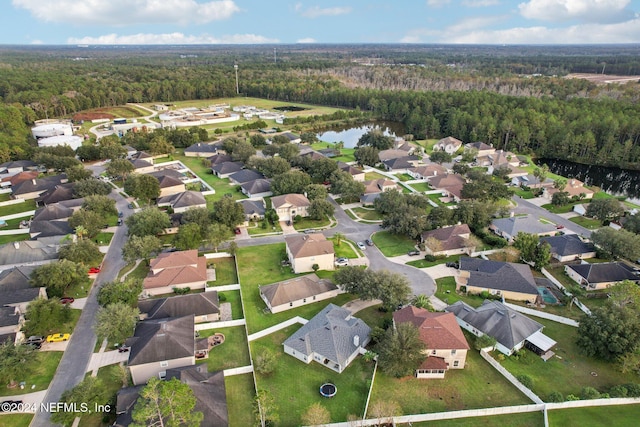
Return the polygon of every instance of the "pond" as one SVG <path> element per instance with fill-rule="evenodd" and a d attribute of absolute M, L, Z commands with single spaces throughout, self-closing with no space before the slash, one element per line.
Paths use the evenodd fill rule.
<path fill-rule="evenodd" d="M 581 164 L 568 161 L 553 159 L 538 159 L 537 164 L 547 164 L 551 172 L 569 178 L 576 178 L 583 182 L 589 186 L 597 186 L 607 193 L 616 196 L 625 196 L 636 201 L 640 198 L 640 171 L 630 170 L 592 165 Z"/>
<path fill-rule="evenodd" d="M 383 121 L 354 127 L 339 127 L 316 134 L 320 141 L 333 143 L 342 142 L 344 143 L 344 148 L 355 148 L 358 141 L 364 134 L 374 129 L 381 129 L 384 135 L 385 135 L 394 137 L 404 135 L 404 127 L 401 123 L 393 122 L 386 122 Z"/>

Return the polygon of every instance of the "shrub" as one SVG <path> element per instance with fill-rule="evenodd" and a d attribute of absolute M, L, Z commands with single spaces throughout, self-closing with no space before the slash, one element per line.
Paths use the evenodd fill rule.
<path fill-rule="evenodd" d="M 518 375 L 516 378 L 526 387 L 530 390 L 533 386 L 533 380 L 527 375 Z"/>
<path fill-rule="evenodd" d="M 174 287 L 173 290 L 176 295 L 184 295 L 189 293 L 191 289 L 189 288 L 191 287 L 186 287 L 182 288 Z"/>
<path fill-rule="evenodd" d="M 474 343 L 474 347 L 476 350 L 480 350 L 484 348 L 491 347 L 495 346 L 496 342 L 496 340 L 492 337 L 488 335 L 483 335 L 481 336 L 476 338 Z"/>
<path fill-rule="evenodd" d="M 438 259 L 436 257 L 430 254 L 426 254 L 424 257 L 425 260 L 429 262 L 434 262 Z"/>
<path fill-rule="evenodd" d="M 490 234 L 486 234 L 482 239 L 485 244 L 499 248 L 501 248 L 506 247 L 508 243 L 504 238 Z"/>
<path fill-rule="evenodd" d="M 557 391 L 554 391 L 550 393 L 547 399 L 548 402 L 561 402 L 565 401 L 565 399 L 562 393 Z"/>
<path fill-rule="evenodd" d="M 576 401 L 581 399 L 579 397 L 572 394 L 570 394 L 566 396 L 566 401 Z"/>
<path fill-rule="evenodd" d="M 218 297 L 220 302 L 223 302 L 227 300 L 227 298 L 225 294 L 223 293 L 218 293 Z"/>
<path fill-rule="evenodd" d="M 586 400 L 591 399 L 595 399 L 600 398 L 600 393 L 595 388 L 591 387 L 584 387 L 581 391 L 581 398 Z"/>
<path fill-rule="evenodd" d="M 630 383 L 622 385 L 627 389 L 627 393 L 628 397 L 640 397 L 640 386 L 639 384 L 631 383 Z"/>

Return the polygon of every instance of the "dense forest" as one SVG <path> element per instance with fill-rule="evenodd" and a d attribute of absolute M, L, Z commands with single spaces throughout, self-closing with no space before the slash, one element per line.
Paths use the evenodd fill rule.
<path fill-rule="evenodd" d="M 165 102 L 235 96 L 234 63 L 239 65 L 241 95 L 358 109 L 376 118 L 400 122 L 418 138 L 437 138 L 452 135 L 465 141 L 483 141 L 508 150 L 586 163 L 640 169 L 640 86 L 637 82 L 620 85 L 598 85 L 584 80 L 563 78 L 569 72 L 601 72 L 605 66 L 608 74 L 640 74 L 640 56 L 636 46 L 545 47 L 368 45 L 362 46 L 275 46 L 279 56 L 274 56 L 274 46 L 219 47 L 203 46 L 103 47 L 89 48 L 67 47 L 4 47 L 0 49 L 0 160 L 29 157 L 35 142 L 29 139 L 29 127 L 37 118 L 68 117 L 79 111 L 134 102 Z"/>

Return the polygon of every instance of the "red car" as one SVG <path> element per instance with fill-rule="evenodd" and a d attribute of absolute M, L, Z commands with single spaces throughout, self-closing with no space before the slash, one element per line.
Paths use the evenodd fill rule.
<path fill-rule="evenodd" d="M 90 274 L 95 274 L 100 273 L 101 269 L 98 267 L 93 267 L 88 270 L 89 275 Z"/>
<path fill-rule="evenodd" d="M 565 228 L 564 225 L 558 225 L 557 224 L 556 229 L 563 229 Z"/>
<path fill-rule="evenodd" d="M 61 303 L 64 304 L 70 304 L 74 302 L 76 300 L 72 297 L 61 297 L 60 300 Z"/>
<path fill-rule="evenodd" d="M 238 227 L 236 227 L 234 231 L 237 235 L 241 234 L 241 229 Z"/>

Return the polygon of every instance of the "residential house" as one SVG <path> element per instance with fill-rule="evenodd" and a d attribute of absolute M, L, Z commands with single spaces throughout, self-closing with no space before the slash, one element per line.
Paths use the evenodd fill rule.
<path fill-rule="evenodd" d="M 578 259 L 583 259 L 596 257 L 596 247 L 590 242 L 585 242 L 577 234 L 566 234 L 564 235 L 543 237 L 539 240 L 548 244 L 550 244 L 551 256 L 561 262 L 566 262 Z"/>
<path fill-rule="evenodd" d="M 259 287 L 260 296 L 266 304 L 271 313 L 276 313 L 288 310 L 296 307 L 335 297 L 341 292 L 339 288 L 329 280 L 325 279 L 319 279 L 315 273 Z"/>
<path fill-rule="evenodd" d="M 457 278 L 457 291 L 464 285 L 467 293 L 476 294 L 487 292 L 493 295 L 499 295 L 506 299 L 533 303 L 538 300 L 539 294 L 529 265 L 488 260 L 477 258 L 461 257 L 459 263 L 460 274 Z"/>
<path fill-rule="evenodd" d="M 280 136 L 286 137 L 289 141 L 289 142 L 293 144 L 297 144 L 301 143 L 301 138 L 298 136 L 290 132 L 285 132 L 280 134 Z"/>
<path fill-rule="evenodd" d="M 46 221 L 65 220 L 71 217 L 74 211 L 74 209 L 65 206 L 59 203 L 54 203 L 56 204 L 51 204 L 36 210 L 32 219 L 32 221 Z"/>
<path fill-rule="evenodd" d="M 521 175 L 512 177 L 511 184 L 515 186 L 522 187 L 528 187 L 532 189 L 541 188 L 548 188 L 553 187 L 554 183 L 553 179 L 547 178 L 541 183 L 538 178 L 531 174 Z"/>
<path fill-rule="evenodd" d="M 165 318 L 174 318 L 181 317 L 193 314 L 195 323 L 216 321 L 220 319 L 220 302 L 216 291 L 206 292 L 175 296 L 165 298 L 141 300 L 137 303 L 141 314 L 139 319 L 144 320 L 149 320 Z"/>
<path fill-rule="evenodd" d="M 142 321 L 137 323 L 133 337 L 127 339 L 126 344 L 130 346 L 128 365 L 134 385 L 144 384 L 151 378 L 156 376 L 162 379 L 166 378 L 166 374 L 169 369 L 195 365 L 195 339 L 194 314 L 176 318 L 166 318 Z"/>
<path fill-rule="evenodd" d="M 440 175 L 444 175 L 448 173 L 447 169 L 441 165 L 436 163 L 430 163 L 426 165 L 410 168 L 407 171 L 408 174 L 415 179 L 425 180 L 429 180 L 433 177 Z"/>
<path fill-rule="evenodd" d="M 418 156 L 411 155 L 397 158 L 389 159 L 382 162 L 385 167 L 387 171 L 395 172 L 406 171 L 409 169 L 416 167 L 420 160 Z"/>
<path fill-rule="evenodd" d="M 363 182 L 365 181 L 365 177 L 366 175 L 364 171 L 360 169 L 350 165 L 344 162 L 338 162 L 338 169 L 339 169 L 346 172 L 350 174 L 354 180 L 355 181 L 359 182 Z"/>
<path fill-rule="evenodd" d="M 58 237 L 61 239 L 69 235 L 74 234 L 74 229 L 70 227 L 68 221 L 66 220 L 42 221 L 31 221 L 30 225 L 29 234 L 32 239 L 38 239 L 48 237 Z"/>
<path fill-rule="evenodd" d="M 47 190 L 39 196 L 36 200 L 36 204 L 40 206 L 44 206 L 65 201 L 74 199 L 74 191 L 75 183 L 63 183 L 56 186 Z"/>
<path fill-rule="evenodd" d="M 392 148 L 392 149 L 383 150 L 379 152 L 378 157 L 379 157 L 379 161 L 382 162 L 389 160 L 407 157 L 409 153 L 405 150 Z"/>
<path fill-rule="evenodd" d="M 363 182 L 365 189 L 364 194 L 370 194 L 381 193 L 385 191 L 399 190 L 398 184 L 396 182 L 386 178 L 379 178 L 381 179 L 368 180 Z"/>
<path fill-rule="evenodd" d="M 476 158 L 482 158 L 487 157 L 495 153 L 495 148 L 491 145 L 489 145 L 483 142 L 476 142 L 470 143 L 465 144 L 465 150 L 475 149 L 477 151 Z"/>
<path fill-rule="evenodd" d="M 241 185 L 242 184 L 259 179 L 264 179 L 265 177 L 260 173 L 250 169 L 243 169 L 239 171 L 229 175 L 229 179 L 231 184 Z"/>
<path fill-rule="evenodd" d="M 154 171 L 153 158 L 147 159 L 136 159 L 134 155 L 129 161 L 133 166 L 133 173 L 144 174 L 150 173 Z"/>
<path fill-rule="evenodd" d="M 240 187 L 243 194 L 250 198 L 259 198 L 271 196 L 273 193 L 271 189 L 271 181 L 267 179 L 258 179 L 241 184 Z"/>
<path fill-rule="evenodd" d="M 567 185 L 565 187 L 562 191 L 567 192 L 570 197 L 580 197 L 586 199 L 592 199 L 595 193 L 594 191 L 585 187 L 583 182 L 574 178 L 572 178 L 567 181 Z M 546 190 L 546 197 L 551 199 L 554 193 L 555 193 L 561 190 L 551 187 Z"/>
<path fill-rule="evenodd" d="M 513 216 L 506 218 L 493 219 L 489 228 L 489 229 L 498 235 L 506 239 L 507 241 L 512 242 L 519 232 L 523 232 L 540 236 L 551 236 L 558 232 L 555 225 L 548 222 L 543 222 L 532 215 L 525 215 L 523 216 Z"/>
<path fill-rule="evenodd" d="M 183 181 L 175 177 L 165 174 L 160 175 L 155 177 L 158 179 L 160 188 L 160 193 L 159 197 L 161 198 L 173 195 L 180 193 L 186 192 L 186 188 Z"/>
<path fill-rule="evenodd" d="M 458 203 L 462 198 L 461 192 L 466 181 L 464 177 L 458 174 L 444 174 L 442 175 L 437 175 L 428 180 L 430 185 L 436 189 L 441 190 L 443 195 L 444 196 Z"/>
<path fill-rule="evenodd" d="M 129 427 L 129 425 L 133 423 L 132 414 L 134 407 L 138 400 L 140 392 L 145 385 L 144 383 L 139 385 L 118 389 L 116 397 L 116 420 L 113 425 L 113 427 Z"/>
<path fill-rule="evenodd" d="M 209 157 L 208 158 L 209 162 L 210 161 L 211 166 L 213 166 L 222 163 L 228 162 L 232 162 L 233 160 L 231 156 L 232 155 L 224 154 L 217 152 L 219 153 Z"/>
<path fill-rule="evenodd" d="M 206 208 L 206 200 L 200 191 L 185 191 L 179 193 L 159 198 L 157 202 L 159 207 L 169 206 L 173 209 L 174 213 L 182 213 L 193 208 Z"/>
<path fill-rule="evenodd" d="M 275 196 L 271 198 L 272 207 L 275 209 L 280 221 L 292 221 L 296 216 L 309 217 L 308 210 L 310 206 L 310 202 L 306 196 L 302 194 L 285 194 L 283 195 Z"/>
<path fill-rule="evenodd" d="M 35 171 L 38 165 L 34 161 L 30 160 L 18 160 L 14 161 L 5 162 L 0 164 L 0 174 L 8 176 L 13 176 L 22 172 L 31 171 Z"/>
<path fill-rule="evenodd" d="M 28 181 L 36 179 L 39 175 L 39 171 L 25 171 L 23 172 L 19 172 L 14 175 L 7 175 L 3 176 L 0 182 L 0 186 L 5 187 L 14 187 L 20 183 L 24 181 Z"/>
<path fill-rule="evenodd" d="M 13 265 L 22 265 L 34 262 L 56 259 L 59 258 L 57 254 L 62 241 L 67 239 L 58 236 L 47 237 L 36 240 L 29 240 L 12 242 L 0 246 L 0 265 L 10 266 Z"/>
<path fill-rule="evenodd" d="M 625 264 L 620 262 L 612 262 L 591 264 L 585 262 L 575 265 L 565 265 L 565 273 L 573 280 L 588 290 L 596 290 L 605 289 L 621 281 L 628 280 L 636 282 L 640 282 L 640 277 L 629 267 Z"/>
<path fill-rule="evenodd" d="M 24 317 L 20 310 L 18 306 L 10 306 L 4 307 L 0 307 L 0 336 L 6 336 L 4 335 L 14 334 L 19 335 L 20 330 L 24 322 Z M 5 337 L 3 341 L 6 339 Z"/>
<path fill-rule="evenodd" d="M 213 164 L 211 168 L 213 174 L 220 178 L 226 178 L 235 173 L 243 170 L 244 164 L 241 162 L 224 161 L 226 162 L 221 162 Z"/>
<path fill-rule="evenodd" d="M 462 146 L 463 142 L 451 136 L 447 137 L 439 140 L 433 147 L 433 151 L 444 151 L 449 154 L 452 155 L 458 151 Z"/>
<path fill-rule="evenodd" d="M 409 305 L 393 313 L 394 326 L 408 322 L 414 325 L 418 330 L 420 339 L 425 345 L 426 360 L 416 370 L 416 378 L 444 378 L 447 369 L 463 369 L 465 365 L 467 352 L 470 348 L 458 323 L 453 313 L 433 312 Z"/>
<path fill-rule="evenodd" d="M 495 348 L 502 353 L 508 356 L 521 349 L 525 346 L 538 354 L 547 354 L 556 342 L 542 333 L 543 325 L 529 318 L 497 301 L 485 300 L 480 307 L 474 308 L 460 300 L 444 309 L 448 312 L 453 313 L 461 327 L 477 336 L 487 335 L 494 338 L 497 342 Z"/>
<path fill-rule="evenodd" d="M 334 258 L 335 254 L 332 242 L 326 239 L 325 235 L 318 233 L 311 234 L 298 234 L 285 236 L 286 249 L 287 255 L 293 270 L 296 274 L 314 271 L 313 266 L 317 265 L 319 270 L 334 270 Z"/>
<path fill-rule="evenodd" d="M 21 198 L 27 200 L 32 199 L 36 199 L 44 193 L 49 190 L 55 189 L 56 186 L 68 182 L 66 174 L 57 175 L 41 178 L 35 178 L 31 180 L 25 180 L 12 187 L 12 198 Z"/>
<path fill-rule="evenodd" d="M 150 270 L 143 282 L 143 294 L 152 295 L 157 295 L 171 293 L 176 288 L 204 289 L 208 279 L 206 261 L 205 257 L 198 257 L 198 250 L 192 250 L 163 253 L 150 260 Z"/>
<path fill-rule="evenodd" d="M 236 201 L 243 206 L 243 208 L 245 215 L 245 226 L 248 226 L 250 222 L 256 222 L 264 219 L 265 211 L 264 199 L 244 199 Z"/>
<path fill-rule="evenodd" d="M 493 153 L 488 155 L 488 157 L 494 169 L 502 167 L 507 167 L 512 169 L 519 167 L 520 161 L 514 153 L 502 150 L 495 150 Z"/>
<path fill-rule="evenodd" d="M 474 251 L 475 247 L 470 244 L 470 240 L 471 232 L 467 224 L 461 224 L 452 226 L 444 227 L 421 233 L 421 239 L 425 244 L 425 253 L 437 256 L 443 255 L 448 256 L 465 253 L 469 254 Z"/>
<path fill-rule="evenodd" d="M 366 346 L 370 340 L 371 328 L 361 320 L 353 316 L 347 309 L 330 304 L 321 311 L 293 334 L 283 344 L 285 353 L 290 355 L 307 364 L 311 363 L 312 360 L 338 373 L 342 373 L 355 358 Z"/>
<path fill-rule="evenodd" d="M 393 149 L 404 151 L 406 155 L 410 155 L 414 153 L 415 152 L 417 147 L 413 144 L 407 141 L 400 137 L 395 137 L 393 145 Z"/>
<path fill-rule="evenodd" d="M 38 298 L 47 298 L 46 288 L 42 287 L 32 287 L 30 280 L 30 275 L 36 267 L 24 266 L 19 266 L 6 269 L 0 271 L 0 307 L 17 307 L 21 313 L 25 313 L 30 302 Z"/>
<path fill-rule="evenodd" d="M 128 145 L 124 145 L 123 147 L 126 151 L 126 159 L 132 159 L 138 152 L 138 150 Z"/>
<path fill-rule="evenodd" d="M 186 148 L 184 152 L 185 156 L 190 157 L 209 157 L 217 153 L 217 147 L 203 142 L 198 142 Z"/>
<path fill-rule="evenodd" d="M 578 215 L 585 216 L 586 214 L 586 208 L 585 204 L 577 204 L 573 206 L 572 211 L 578 214 Z"/>

